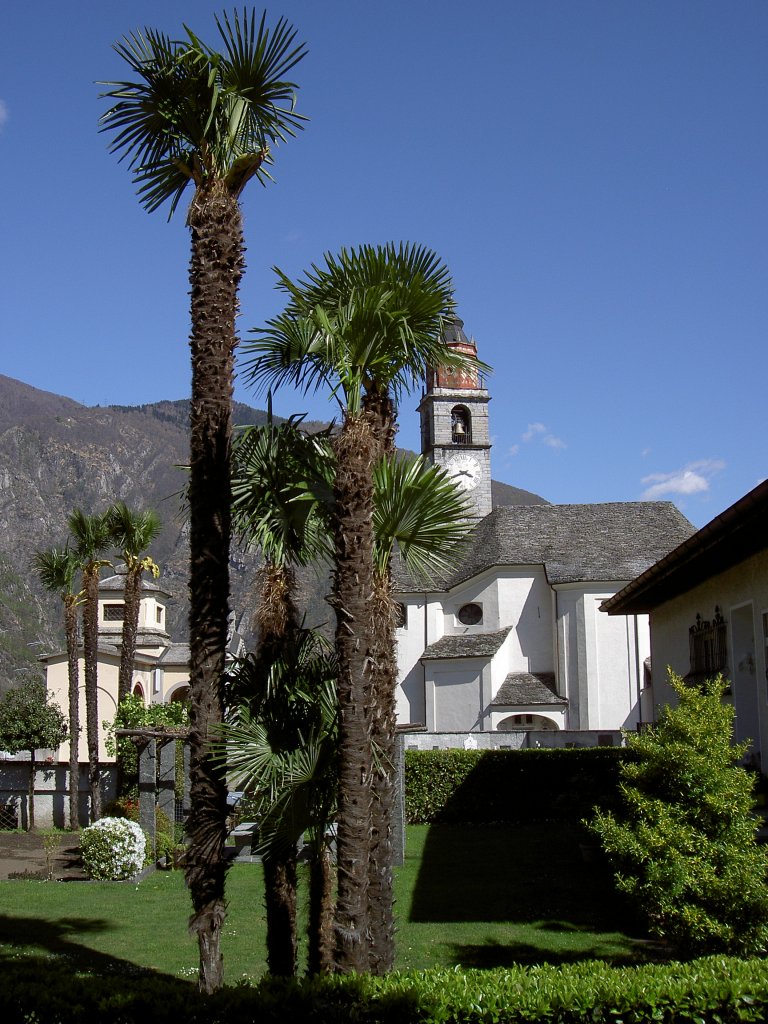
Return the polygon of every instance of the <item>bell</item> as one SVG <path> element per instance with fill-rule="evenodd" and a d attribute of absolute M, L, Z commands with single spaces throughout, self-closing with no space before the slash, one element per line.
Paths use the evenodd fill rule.
<path fill-rule="evenodd" d="M 458 420 L 455 424 L 453 430 L 454 433 L 460 436 L 464 436 L 466 434 L 466 430 L 464 425 L 462 421 Z"/>

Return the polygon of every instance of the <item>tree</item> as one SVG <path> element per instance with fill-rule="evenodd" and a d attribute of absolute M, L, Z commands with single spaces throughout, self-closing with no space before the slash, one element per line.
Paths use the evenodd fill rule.
<path fill-rule="evenodd" d="M 30 682 L 20 688 L 7 691 L 0 700 L 0 748 L 12 753 L 30 751 L 30 771 L 28 805 L 28 831 L 34 830 L 34 789 L 36 769 L 35 752 L 39 749 L 56 749 L 67 737 L 67 722 L 57 705 L 48 703 L 48 695 L 44 685 L 39 682 Z"/>
<path fill-rule="evenodd" d="M 725 684 L 721 676 L 698 687 L 688 687 L 679 677 L 669 674 L 679 704 L 663 708 L 659 723 L 627 741 L 632 758 L 622 765 L 620 790 L 623 806 L 619 813 L 597 811 L 590 827 L 598 835 L 613 864 L 618 888 L 627 893 L 645 919 L 652 934 L 670 942 L 680 954 L 726 953 L 750 956 L 768 950 L 768 894 L 766 890 L 768 854 L 756 841 L 757 816 L 753 813 L 753 779 L 738 763 L 748 749 L 748 743 L 732 745 L 734 708 L 722 700 Z"/>
<path fill-rule="evenodd" d="M 126 37 L 114 47 L 136 77 L 130 82 L 109 82 L 105 96 L 116 102 L 101 118 L 103 130 L 115 132 L 110 149 L 129 161 L 142 205 L 150 212 L 169 201 L 171 216 L 188 185 L 195 189 L 187 216 L 193 248 L 190 267 L 192 376 L 190 477 L 190 686 L 191 810 L 188 822 L 190 845 L 185 873 L 193 901 L 192 929 L 197 933 L 200 951 L 199 988 L 209 993 L 224 981 L 219 937 L 224 918 L 226 787 L 222 773 L 211 759 L 207 740 L 222 718 L 222 677 L 224 672 L 229 608 L 231 402 L 238 288 L 245 263 L 240 196 L 248 180 L 270 181 L 271 146 L 296 133 L 305 119 L 292 108 L 296 86 L 285 77 L 306 53 L 303 44 L 295 45 L 295 31 L 281 18 L 272 30 L 246 13 L 216 20 L 223 53 L 207 45 L 187 28 L 184 39 L 176 42 L 150 28 Z"/>
<path fill-rule="evenodd" d="M 270 693 L 270 699 L 261 705 L 274 720 L 290 722 L 301 672 L 294 665 L 306 631 L 298 629 L 298 617 L 293 598 L 291 563 L 304 564 L 330 552 L 335 460 L 330 431 L 310 435 L 301 429 L 299 417 L 289 422 L 250 428 L 238 439 L 235 448 L 233 488 L 234 519 L 241 539 L 260 547 L 267 557 L 259 616 L 261 643 L 256 659 L 247 661 L 238 673 L 237 702 L 251 706 L 255 694 Z M 465 496 L 440 470 L 422 459 L 399 456 L 381 459 L 374 471 L 374 557 L 378 573 L 386 573 L 395 546 L 411 574 L 424 580 L 447 567 L 448 554 L 467 536 L 467 506 Z M 249 730 L 263 724 L 250 713 L 246 722 L 239 721 L 233 750 L 239 750 L 238 772 L 258 775 L 265 767 L 254 751 L 260 750 L 257 735 Z M 303 764 L 323 764 L 323 758 L 294 753 L 301 730 L 292 731 L 293 745 L 282 742 L 275 770 L 283 781 L 287 770 L 283 758 L 299 757 Z M 310 947 L 318 949 L 317 969 L 327 968 L 324 915 L 317 910 L 317 942 L 310 929 Z M 327 785 L 322 774 L 300 775 L 301 784 Z M 310 906 L 326 908 L 328 899 L 319 897 Z M 322 892 L 324 874 L 318 868 L 320 876 L 313 891 Z M 282 963 L 296 962 L 289 950 L 283 954 Z M 287 662 L 288 668 L 276 675 L 273 666 Z M 338 736 L 336 727 L 326 729 L 323 737 Z M 250 680 L 251 689 L 243 688 L 243 679 Z M 276 799 L 274 806 L 279 811 L 284 805 Z M 316 857 L 328 851 L 321 845 Z M 259 761 L 249 767 L 248 757 Z M 273 949 L 268 927 L 268 948 Z"/>
<path fill-rule="evenodd" d="M 299 629 L 283 639 L 281 651 L 262 649 L 239 662 L 231 678 L 236 707 L 231 719 L 223 725 L 221 756 L 225 760 L 232 783 L 245 791 L 259 822 L 258 851 L 262 854 L 267 885 L 268 966 L 271 974 L 292 974 L 296 966 L 296 849 L 306 832 L 309 869 L 308 971 L 312 974 L 329 971 L 332 965 L 333 887 L 329 827 L 335 816 L 337 800 L 338 709 L 336 700 L 334 662 L 326 640 L 311 630 Z"/>
<path fill-rule="evenodd" d="M 426 376 L 428 365 L 465 366 L 468 358 L 447 348 L 440 335 L 454 308 L 449 271 L 434 253 L 420 246 L 391 245 L 340 251 L 338 258 L 326 253 L 322 267 L 314 265 L 301 281 L 293 282 L 278 269 L 278 287 L 289 296 L 285 310 L 269 322 L 248 347 L 252 357 L 247 375 L 259 387 L 275 387 L 286 382 L 310 390 L 326 385 L 342 407 L 343 421 L 335 442 L 334 573 L 332 602 L 336 615 L 336 646 L 340 716 L 340 781 L 338 847 L 338 893 L 335 929 L 337 968 L 342 971 L 385 970 L 392 966 L 394 953 L 391 878 L 391 791 L 386 764 L 394 747 L 394 698 L 391 643 L 393 620 L 388 585 L 378 586 L 373 558 L 373 466 L 394 448 L 395 406 L 399 397 Z M 371 751 L 374 739 L 384 755 L 385 772 L 375 774 Z M 369 906 L 369 871 L 375 878 L 376 906 Z M 378 835 L 372 851 L 385 861 L 371 857 L 373 829 Z M 372 818 L 374 786 L 376 794 L 376 821 Z M 368 942 L 372 926 L 378 933 Z"/>
<path fill-rule="evenodd" d="M 98 556 L 109 546 L 110 536 L 104 515 L 88 515 L 76 508 L 68 517 L 69 530 L 75 545 L 75 554 L 79 561 L 82 575 L 83 607 L 83 646 L 86 710 L 86 731 L 88 754 L 88 770 L 90 801 L 89 818 L 92 823 L 101 817 L 101 790 L 99 748 L 98 678 L 98 592 L 101 568 L 110 563 Z"/>
<path fill-rule="evenodd" d="M 124 502 L 118 502 L 109 507 L 106 513 L 106 522 L 111 541 L 120 551 L 125 565 L 125 579 L 122 635 L 118 687 L 118 704 L 131 693 L 141 597 L 141 585 L 143 572 L 149 572 L 156 580 L 160 571 L 153 558 L 143 554 L 162 529 L 160 518 L 154 510 L 148 509 L 138 513 L 130 509 Z"/>
<path fill-rule="evenodd" d="M 45 589 L 59 594 L 64 605 L 64 621 L 68 668 L 69 754 L 69 823 L 72 830 L 79 830 L 79 667 L 78 644 L 78 617 L 77 608 L 82 596 L 75 588 L 75 582 L 80 565 L 76 556 L 67 546 L 37 552 L 34 558 L 34 568 Z"/>
<path fill-rule="evenodd" d="M 248 709 L 238 721 L 239 734 L 254 722 L 259 729 L 267 722 L 270 736 L 278 736 L 280 741 L 271 784 L 261 779 L 260 797 L 262 810 L 271 804 L 265 793 L 274 793 L 274 773 L 285 773 L 284 757 L 295 757 L 299 741 L 291 710 L 296 705 L 299 682 L 306 660 L 298 656 L 306 647 L 306 631 L 301 630 L 296 606 L 294 565 L 305 564 L 329 551 L 328 530 L 321 524 L 330 493 L 328 434 L 310 435 L 300 430 L 300 417 L 278 425 L 271 418 L 271 402 L 267 424 L 249 428 L 237 437 L 233 454 L 233 515 L 236 532 L 242 544 L 260 549 L 267 562 L 261 571 L 261 594 L 256 616 L 259 639 L 255 656 L 240 664 L 229 696 Z M 263 849 L 267 927 L 267 957 L 271 974 L 293 975 L 296 970 L 297 939 L 296 916 L 296 861 L 298 836 L 282 830 L 280 842 L 266 843 Z M 311 959 L 318 970 L 327 967 L 327 950 L 322 923 L 310 931 Z M 288 659 L 291 668 L 281 672 L 276 668 Z M 265 763 L 262 757 L 258 771 L 263 771 Z M 280 817 L 273 809 L 270 820 Z"/>

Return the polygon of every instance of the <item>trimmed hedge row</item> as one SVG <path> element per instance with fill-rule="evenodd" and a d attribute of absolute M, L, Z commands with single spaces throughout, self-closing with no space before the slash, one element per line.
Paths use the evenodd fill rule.
<path fill-rule="evenodd" d="M 632 755 L 624 748 L 597 747 L 569 749 L 532 749 L 500 751 L 456 750 L 419 751 L 407 750 L 405 754 L 405 788 L 407 820 L 411 823 L 456 822 L 487 823 L 561 819 L 577 821 L 589 815 L 594 806 L 609 807 L 615 802 L 621 761 Z"/>
<path fill-rule="evenodd" d="M 543 1024 L 733 1024 L 768 1019 L 768 966 L 765 961 L 715 957 L 679 964 L 615 968 L 596 962 L 564 966 L 521 967 L 488 971 L 432 970 L 374 978 L 367 976 L 328 977 L 307 981 L 267 978 L 255 987 L 243 985 L 224 989 L 209 997 L 197 995 L 191 984 L 148 973 L 135 977 L 76 977 L 53 961 L 5 962 L 0 975 L 0 1013 L 5 1024 L 93 1024 L 179 1024 L 285 1024 L 286 1020 L 309 1024 Z"/>

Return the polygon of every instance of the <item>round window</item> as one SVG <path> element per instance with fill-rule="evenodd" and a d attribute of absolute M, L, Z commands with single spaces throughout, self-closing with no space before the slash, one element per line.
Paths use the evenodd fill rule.
<path fill-rule="evenodd" d="M 461 607 L 457 614 L 457 618 L 462 624 L 469 625 L 473 625 L 481 623 L 483 618 L 482 606 L 475 603 L 468 603 Z"/>

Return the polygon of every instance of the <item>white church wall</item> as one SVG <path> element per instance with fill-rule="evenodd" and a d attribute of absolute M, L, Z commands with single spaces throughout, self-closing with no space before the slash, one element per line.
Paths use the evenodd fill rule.
<path fill-rule="evenodd" d="M 481 728 L 484 716 L 483 689 L 490 690 L 490 683 L 486 676 L 484 688 L 483 677 L 487 663 L 480 659 L 428 661 L 425 665 L 426 723 L 428 731 L 471 731 Z"/>

